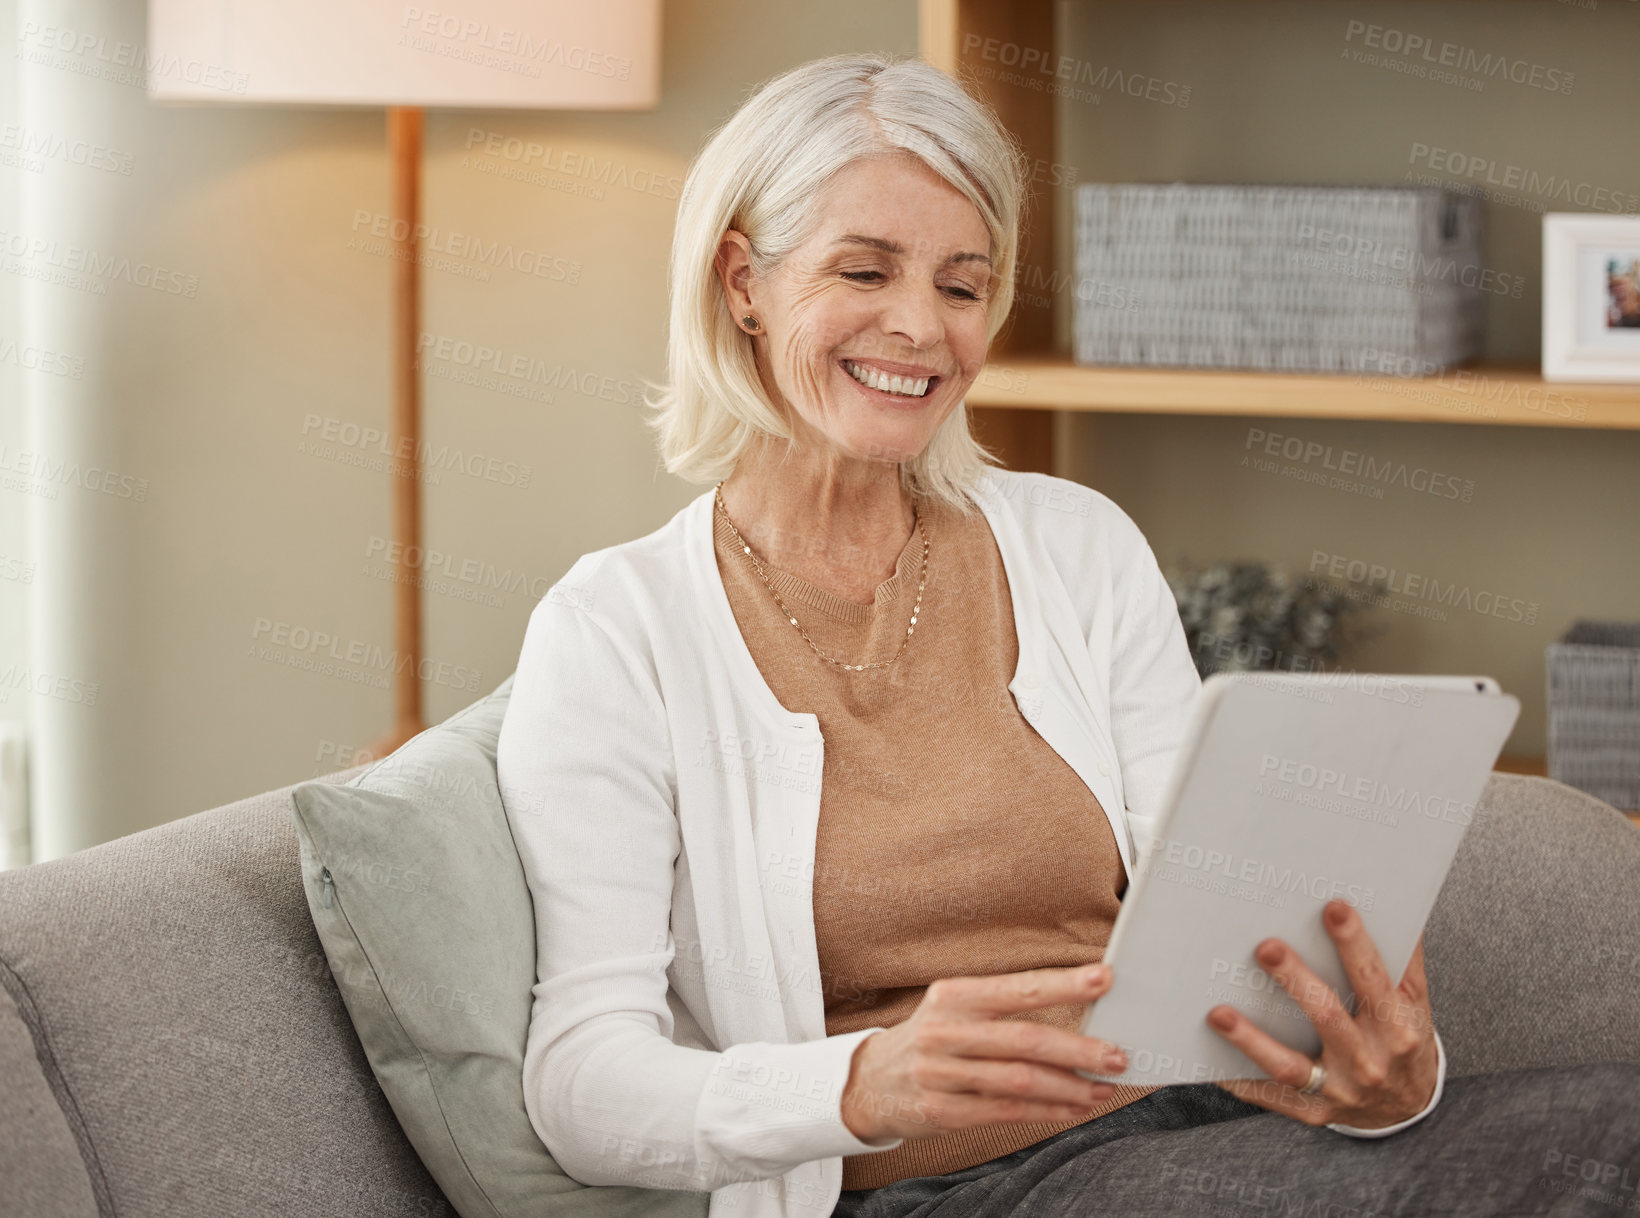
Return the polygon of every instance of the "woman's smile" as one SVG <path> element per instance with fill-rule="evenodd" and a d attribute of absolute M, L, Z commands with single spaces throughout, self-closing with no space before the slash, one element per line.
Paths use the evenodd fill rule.
<path fill-rule="evenodd" d="M 887 369 L 878 365 L 843 358 L 837 362 L 857 391 L 871 400 L 900 409 L 915 409 L 926 403 L 943 378 L 935 374 L 910 375 L 910 370 Z"/>

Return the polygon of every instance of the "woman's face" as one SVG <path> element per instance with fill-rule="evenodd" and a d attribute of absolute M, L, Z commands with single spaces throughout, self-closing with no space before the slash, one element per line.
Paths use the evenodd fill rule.
<path fill-rule="evenodd" d="M 975 207 L 917 158 L 904 153 L 853 162 L 834 177 L 821 193 L 817 229 L 767 280 L 741 275 L 749 311 L 760 323 L 755 340 L 759 371 L 766 387 L 786 401 L 797 418 L 798 443 L 825 442 L 844 456 L 896 462 L 911 459 L 923 450 L 978 376 L 987 352 L 987 300 L 993 290 L 988 229 Z M 731 232 L 723 247 L 730 256 L 725 274 L 744 263 L 743 236 Z"/>

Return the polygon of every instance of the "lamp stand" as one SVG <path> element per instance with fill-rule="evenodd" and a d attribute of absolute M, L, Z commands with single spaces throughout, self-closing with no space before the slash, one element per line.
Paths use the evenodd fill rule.
<path fill-rule="evenodd" d="M 423 138 L 423 110 L 418 107 L 388 107 L 387 118 L 391 180 L 393 260 L 392 376 L 393 396 L 392 427 L 394 463 L 388 468 L 393 500 L 392 521 L 393 540 L 398 543 L 394 589 L 394 638 L 395 648 L 394 723 L 389 733 L 369 747 L 373 757 L 385 756 L 425 728 L 419 670 L 422 654 L 422 619 L 418 575 L 421 524 L 420 461 L 421 384 L 417 358 L 421 295 L 419 252 L 419 176 Z"/>

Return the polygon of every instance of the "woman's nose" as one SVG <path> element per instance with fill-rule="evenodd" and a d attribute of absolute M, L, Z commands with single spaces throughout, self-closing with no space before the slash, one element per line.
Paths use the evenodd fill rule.
<path fill-rule="evenodd" d="M 889 333 L 903 336 L 914 346 L 920 349 L 935 346 L 943 336 L 943 322 L 939 312 L 940 304 L 936 289 L 907 286 L 900 290 L 889 293 L 883 325 Z"/>

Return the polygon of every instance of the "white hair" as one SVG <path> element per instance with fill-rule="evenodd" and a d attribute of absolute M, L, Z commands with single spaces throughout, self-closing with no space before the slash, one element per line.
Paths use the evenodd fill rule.
<path fill-rule="evenodd" d="M 668 380 L 654 400 L 646 398 L 666 470 L 695 482 L 714 482 L 729 475 L 744 452 L 765 435 L 791 440 L 793 427 L 770 402 L 758 374 L 751 337 L 737 326 L 714 265 L 726 231 L 737 229 L 750 241 L 752 274 L 766 277 L 814 231 L 821 185 L 852 162 L 901 149 L 914 155 L 974 204 L 989 231 L 994 287 L 987 300 L 987 342 L 999 332 L 1012 307 L 1022 201 L 1028 174 L 1026 155 L 989 107 L 951 77 L 919 58 L 855 54 L 818 59 L 768 80 L 715 132 L 692 164 L 681 194 L 671 255 Z M 959 402 L 920 454 L 899 464 L 905 489 L 967 511 L 968 491 L 997 459 L 970 434 L 966 405 Z"/>

